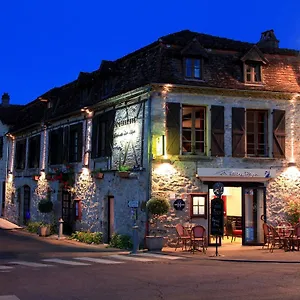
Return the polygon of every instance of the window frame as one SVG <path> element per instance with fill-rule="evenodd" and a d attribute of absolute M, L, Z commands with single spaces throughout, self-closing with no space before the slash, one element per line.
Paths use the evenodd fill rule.
<path fill-rule="evenodd" d="M 200 218 L 207 219 L 208 200 L 208 193 L 191 193 L 190 195 L 189 193 L 190 214 L 190 218 Z M 204 207 L 204 213 L 202 214 L 194 214 L 194 212 L 193 207 L 194 209 L 193 199 L 197 197 L 203 197 L 204 199 L 204 204 L 202 205 L 196 205 L 199 207 Z"/>
<path fill-rule="evenodd" d="M 78 124 L 71 125 L 69 126 L 68 151 L 68 163 L 74 163 L 81 162 L 82 160 L 82 150 L 81 148 L 83 143 L 82 138 L 82 123 L 76 123 Z"/>
<path fill-rule="evenodd" d="M 26 153 L 27 139 L 23 139 L 16 141 L 15 161 L 15 169 L 18 170 L 23 170 L 25 169 L 26 161 Z"/>
<path fill-rule="evenodd" d="M 262 63 L 255 61 L 248 61 L 244 62 L 244 81 L 245 83 L 254 84 L 258 84 L 263 83 L 262 64 Z M 255 80 L 255 77 L 258 70 L 259 80 Z M 248 75 L 250 75 L 250 80 L 248 80 Z M 248 68 L 250 68 L 250 72 L 247 71 Z M 257 71 L 256 69 L 257 67 Z"/>
<path fill-rule="evenodd" d="M 27 156 L 28 162 L 28 168 L 31 169 L 35 168 L 39 168 L 40 161 L 40 157 L 41 145 L 40 146 L 41 140 L 41 135 L 39 134 L 34 136 L 33 136 L 28 139 L 28 158 Z"/>
<path fill-rule="evenodd" d="M 269 110 L 257 109 L 246 109 L 246 121 L 245 119 L 246 127 L 245 133 L 246 137 L 246 141 L 245 145 L 246 149 L 246 153 L 247 157 L 268 157 L 270 156 L 269 151 L 269 119 L 270 117 Z M 264 141 L 263 145 L 264 151 L 264 155 L 260 155 L 259 152 L 259 137 L 260 133 L 264 135 Z M 264 114 L 263 119 L 264 117 L 264 131 L 263 133 L 259 131 L 259 121 L 258 123 L 259 118 L 258 114 L 260 114 L 262 113 Z M 251 133 L 254 137 L 253 140 L 253 144 L 254 154 L 249 154 L 249 137 L 248 137 Z M 249 126 L 250 121 L 249 120 L 248 113 L 254 113 L 253 119 L 252 124 L 253 122 L 253 132 L 249 132 L 248 128 Z"/>
<path fill-rule="evenodd" d="M 184 60 L 184 76 L 186 79 L 195 80 L 203 80 L 203 59 L 198 57 L 198 58 L 189 57 L 185 57 Z M 199 77 L 196 77 L 195 73 L 196 69 L 195 64 L 196 61 L 199 61 Z M 191 62 L 190 73 L 191 71 L 191 76 L 188 75 L 188 66 L 187 62 L 189 61 Z"/>
<path fill-rule="evenodd" d="M 181 109 L 181 142 L 180 140 L 181 146 L 181 154 L 184 155 L 203 155 L 203 156 L 207 155 L 207 134 L 208 136 L 207 129 L 207 108 L 206 106 L 202 106 L 188 105 L 182 104 Z M 190 152 L 186 151 L 183 151 L 184 137 L 184 131 L 189 131 L 188 129 L 184 129 L 183 124 L 184 120 L 183 112 L 184 114 L 184 108 L 196 108 L 194 109 L 200 108 L 203 113 L 204 114 L 203 119 L 200 119 L 200 123 L 202 120 L 204 124 L 204 128 L 199 128 L 199 130 L 195 127 L 197 118 L 196 117 L 196 112 L 199 112 L 194 110 L 191 113 L 191 129 L 190 127 L 191 135 L 191 140 L 186 141 L 191 143 L 191 150 Z M 196 143 L 203 143 L 203 152 L 197 152 L 196 147 Z M 199 132 L 203 132 L 203 139 L 202 139 L 198 141 L 196 139 L 196 133 Z M 189 127 L 184 127 L 187 128 Z"/>

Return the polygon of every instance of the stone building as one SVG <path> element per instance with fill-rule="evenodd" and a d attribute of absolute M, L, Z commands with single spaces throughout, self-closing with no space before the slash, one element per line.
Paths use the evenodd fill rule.
<path fill-rule="evenodd" d="M 11 130 L 12 146 L 9 171 L 13 173 L 12 185 L 16 190 L 15 201 L 7 200 L 15 209 L 23 223 L 41 218 L 36 209 L 40 197 L 50 197 L 55 205 L 54 220 L 62 216 L 69 231 L 77 229 L 102 231 L 107 241 L 113 233 L 130 234 L 136 217 L 141 240 L 149 230 L 145 208 L 146 201 L 152 197 L 161 196 L 169 200 L 172 208 L 168 215 L 161 217 L 160 226 L 166 230 L 166 240 L 171 246 L 176 239 L 175 224 L 180 223 L 195 223 L 205 225 L 210 243 L 211 200 L 214 196 L 213 187 L 216 182 L 221 182 L 225 186 L 223 198 L 225 204 L 224 213 L 227 221 L 235 221 L 241 231 L 242 243 L 252 245 L 262 243 L 263 235 L 261 225 L 264 219 L 274 223 L 283 219 L 285 203 L 292 197 L 298 197 L 300 184 L 297 166 L 299 159 L 299 120 L 300 64 L 298 51 L 279 48 L 279 43 L 272 30 L 263 32 L 257 44 L 231 40 L 185 30 L 162 37 L 155 42 L 115 61 L 102 61 L 100 68 L 92 73 L 80 73 L 75 81 L 59 88 L 54 88 L 24 107 L 17 125 Z"/>

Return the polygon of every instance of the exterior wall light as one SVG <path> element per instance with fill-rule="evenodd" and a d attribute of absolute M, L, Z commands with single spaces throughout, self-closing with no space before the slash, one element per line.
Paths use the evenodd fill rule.
<path fill-rule="evenodd" d="M 288 164 L 288 167 L 296 167 L 296 162 L 292 161 L 291 160 Z"/>

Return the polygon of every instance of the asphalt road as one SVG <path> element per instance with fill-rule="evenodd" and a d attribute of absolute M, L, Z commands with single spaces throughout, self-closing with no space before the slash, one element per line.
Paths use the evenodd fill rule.
<path fill-rule="evenodd" d="M 4 246 L 6 250 L 10 249 L 17 256 L 0 259 L 0 266 L 9 268 L 0 270 L 0 300 L 30 300 L 34 299 L 43 300 L 56 300 L 60 299 L 81 300 L 85 299 L 134 300 L 147 299 L 156 300 L 223 299 L 300 299 L 300 281 L 299 264 L 267 263 L 251 263 L 229 262 L 199 259 L 200 253 L 189 257 L 181 258 L 174 260 L 143 255 L 137 257 L 147 261 L 138 261 L 130 256 L 116 258 L 115 253 L 106 253 L 88 252 L 73 248 L 46 244 L 41 241 L 26 238 L 7 232 L 0 232 L 0 258 Z M 38 265 L 19 265 L 11 262 L 34 262 Z M 95 262 L 95 259 L 104 259 L 109 264 Z M 63 264 L 56 259 L 65 259 L 71 264 Z M 87 257 L 93 261 L 82 260 L 83 256 Z M 75 265 L 76 261 L 84 265 Z M 61 254 L 58 258 L 55 254 Z M 43 263 L 47 267 L 41 267 Z"/>

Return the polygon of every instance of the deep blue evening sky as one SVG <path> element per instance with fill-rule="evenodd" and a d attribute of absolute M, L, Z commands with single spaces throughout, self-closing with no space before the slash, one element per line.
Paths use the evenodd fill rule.
<path fill-rule="evenodd" d="M 2 0 L 0 4 L 0 96 L 4 91 L 10 94 L 12 104 L 24 104 L 36 99 L 39 95 L 56 86 L 60 86 L 77 78 L 80 71 L 92 71 L 98 68 L 102 59 L 114 60 L 142 47 L 167 34 L 185 29 L 254 43 L 259 40 L 261 32 L 273 28 L 280 43 L 280 47 L 300 50 L 300 0 L 275 1 L 271 0 L 234 1 L 228 0 L 203 1 L 199 0 L 172 1 L 168 0 L 137 1 L 133 0 L 122 1 L 92 0 L 53 0 L 49 1 L 35 0 Z"/>

